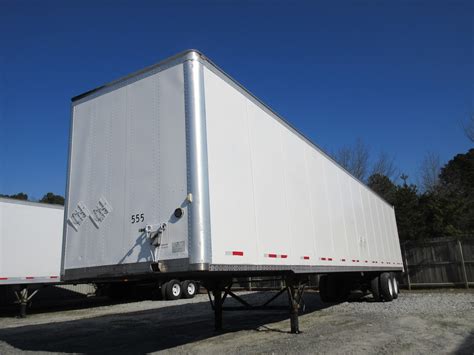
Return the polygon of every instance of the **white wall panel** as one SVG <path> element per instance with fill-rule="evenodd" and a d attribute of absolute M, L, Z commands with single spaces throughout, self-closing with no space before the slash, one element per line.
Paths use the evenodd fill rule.
<path fill-rule="evenodd" d="M 0 199 L 0 243 L 2 247 L 0 251 L 0 285 L 21 283 L 58 282 L 60 273 L 63 215 L 63 208 L 58 206 L 46 206 L 25 202 L 10 201 L 6 199 Z"/>
<path fill-rule="evenodd" d="M 208 138 L 208 158 L 210 191 L 211 221 L 213 259 L 215 263 L 227 263 L 233 261 L 237 263 L 254 263 L 259 258 L 254 196 L 252 159 L 250 146 L 246 99 L 239 95 L 233 95 L 232 88 L 220 80 L 207 80 L 206 92 L 220 93 L 220 100 L 208 100 L 206 107 Z"/>
<path fill-rule="evenodd" d="M 288 265 L 375 266 L 371 261 L 385 262 L 395 258 L 391 250 L 394 236 L 389 226 L 389 207 L 376 196 L 333 162 L 298 136 L 226 81 L 206 68 L 204 77 L 205 83 L 211 205 L 212 251 L 212 263 L 217 264 Z M 244 250 L 244 256 L 232 256 L 228 252 Z M 269 258 L 267 254 L 274 254 L 276 258 Z"/>

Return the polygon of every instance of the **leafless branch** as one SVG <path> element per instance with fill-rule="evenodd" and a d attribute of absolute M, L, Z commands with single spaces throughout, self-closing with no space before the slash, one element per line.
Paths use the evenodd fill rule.
<path fill-rule="evenodd" d="M 386 176 L 391 180 L 394 180 L 398 174 L 398 170 L 395 164 L 395 160 L 386 153 L 382 151 L 379 155 L 377 159 L 372 166 L 371 175 L 376 174 L 380 174 Z"/>
<path fill-rule="evenodd" d="M 336 161 L 357 178 L 361 180 L 365 180 L 367 176 L 369 161 L 369 150 L 365 144 L 359 139 L 355 143 L 353 147 L 344 147 L 338 150 L 335 156 Z"/>
<path fill-rule="evenodd" d="M 424 158 L 421 164 L 420 169 L 420 179 L 421 179 L 420 183 L 423 190 L 429 192 L 435 190 L 439 182 L 439 176 L 441 168 L 441 164 L 439 155 L 430 151 Z"/>
<path fill-rule="evenodd" d="M 464 131 L 467 138 L 472 142 L 474 142 L 474 113 L 467 121 L 462 123 L 462 127 Z"/>

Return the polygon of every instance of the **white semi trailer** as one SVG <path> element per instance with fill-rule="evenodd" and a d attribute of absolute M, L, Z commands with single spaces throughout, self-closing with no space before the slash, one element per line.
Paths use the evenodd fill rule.
<path fill-rule="evenodd" d="M 222 303 L 230 292 L 231 277 L 260 275 L 279 275 L 285 279 L 291 302 L 292 332 L 298 332 L 297 314 L 305 277 L 309 274 L 321 274 L 320 289 L 322 299 L 330 301 L 344 299 L 351 288 L 371 289 L 376 298 L 388 301 L 397 296 L 397 284 L 392 274 L 403 269 L 394 208 L 345 170 L 307 138 L 198 51 L 189 50 L 138 72 L 73 98 L 63 252 L 62 275 L 65 281 L 76 281 L 159 278 L 168 280 L 171 288 L 180 286 L 175 279 L 181 277 L 201 279 L 213 295 L 217 329 L 221 327 Z"/>
<path fill-rule="evenodd" d="M 8 295 L 12 290 L 20 307 L 20 316 L 25 317 L 27 306 L 40 289 L 46 286 L 57 286 L 66 288 L 72 291 L 82 291 L 80 287 L 65 284 L 60 278 L 63 233 L 64 211 L 63 206 L 4 198 L 0 198 L 0 292 L 8 300 Z M 198 289 L 198 285 L 195 281 L 181 280 L 183 292 L 178 294 L 171 289 L 163 288 L 161 291 L 164 299 L 176 299 L 180 297 L 193 298 Z M 109 283 L 99 285 L 108 295 L 113 297 L 130 290 L 128 284 L 120 283 L 109 284 Z M 87 287 L 90 292 L 94 287 Z"/>
<path fill-rule="evenodd" d="M 20 308 L 20 315 L 24 317 L 27 304 L 42 286 L 60 283 L 60 272 L 64 210 L 62 206 L 22 201 L 4 198 L 0 198 L 0 289 L 10 288 L 15 292 Z"/>

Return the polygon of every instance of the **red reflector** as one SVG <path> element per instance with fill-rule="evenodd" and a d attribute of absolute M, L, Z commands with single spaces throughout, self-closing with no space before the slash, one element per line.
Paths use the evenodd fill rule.
<path fill-rule="evenodd" d="M 327 259 L 324 257 L 319 258 L 323 261 L 325 261 Z"/>
<path fill-rule="evenodd" d="M 347 260 L 345 259 L 341 259 L 341 261 L 345 262 Z"/>
<path fill-rule="evenodd" d="M 234 256 L 242 256 L 244 255 L 243 251 L 233 251 L 232 254 Z"/>
<path fill-rule="evenodd" d="M 367 259 L 365 262 L 366 263 L 368 263 Z"/>
<path fill-rule="evenodd" d="M 50 279 L 56 279 L 59 277 L 57 276 L 50 276 Z"/>
<path fill-rule="evenodd" d="M 356 260 L 352 260 L 352 262 L 356 262 Z"/>
<path fill-rule="evenodd" d="M 283 259 L 287 258 L 287 255 L 283 255 L 285 254 L 281 255 L 281 258 L 285 258 Z"/>
<path fill-rule="evenodd" d="M 8 278 L 7 277 L 4 277 L 0 278 L 0 280 L 8 280 Z"/>
<path fill-rule="evenodd" d="M 303 258 L 304 260 L 308 260 L 311 258 L 308 256 L 304 256 Z"/>
<path fill-rule="evenodd" d="M 26 279 L 34 279 L 34 277 L 28 276 L 26 277 L 24 278 Z"/>
<path fill-rule="evenodd" d="M 333 259 L 332 258 L 328 258 L 328 261 L 332 261 Z"/>
<path fill-rule="evenodd" d="M 268 257 L 271 258 L 275 258 L 278 256 L 275 254 L 268 254 Z"/>

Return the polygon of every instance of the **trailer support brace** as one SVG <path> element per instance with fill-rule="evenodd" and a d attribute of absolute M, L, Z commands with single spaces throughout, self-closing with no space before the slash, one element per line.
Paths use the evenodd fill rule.
<path fill-rule="evenodd" d="M 21 318 L 25 318 L 26 316 L 26 311 L 27 307 L 31 301 L 32 298 L 36 295 L 39 290 L 38 289 L 34 291 L 29 295 L 28 294 L 28 288 L 26 285 L 22 285 L 24 286 L 21 286 L 20 290 L 15 290 L 14 293 L 16 297 L 16 303 L 19 304 L 19 313 L 18 317 Z"/>
<path fill-rule="evenodd" d="M 289 308 L 276 306 L 272 307 L 268 305 L 271 303 L 286 291 L 288 296 L 289 303 L 290 319 L 291 333 L 296 334 L 300 334 L 299 325 L 299 313 L 302 303 L 304 308 L 303 296 L 306 284 L 306 280 L 295 276 L 290 276 L 285 278 L 285 287 L 279 291 L 268 300 L 260 305 L 252 305 L 231 291 L 232 282 L 219 282 L 207 283 L 206 287 L 208 291 L 208 295 L 211 306 L 214 311 L 214 316 L 215 330 L 220 332 L 223 328 L 223 310 L 231 311 L 242 310 L 254 310 L 287 309 Z M 239 307 L 224 307 L 223 305 L 228 295 L 243 305 Z"/>

